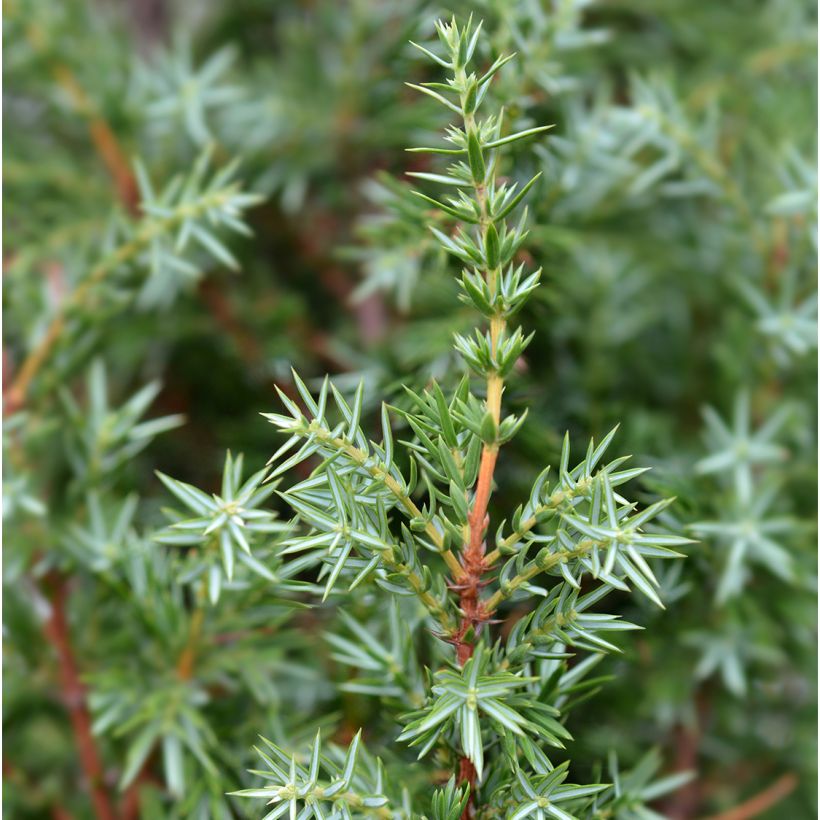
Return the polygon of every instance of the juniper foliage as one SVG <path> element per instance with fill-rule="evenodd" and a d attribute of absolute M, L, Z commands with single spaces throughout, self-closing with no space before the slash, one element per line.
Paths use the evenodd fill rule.
<path fill-rule="evenodd" d="M 4 559 L 4 808 L 13 817 L 462 816 L 697 817 L 739 805 L 777 805 L 789 817 L 813 816 L 816 174 L 806 88 L 813 82 L 813 11 L 791 0 L 741 3 L 454 2 L 459 24 L 434 24 L 428 3 L 251 3 L 171 6 L 149 21 L 127 6 L 15 1 L 6 10 Z M 285 408 L 265 414 L 282 433 L 282 451 L 256 412 L 271 408 L 271 379 Z"/>
<path fill-rule="evenodd" d="M 418 703 L 410 713 L 400 699 L 392 720 L 404 728 L 396 739 L 420 748 L 419 759 L 432 752 L 452 770 L 457 785 L 466 784 L 466 816 L 492 815 L 568 817 L 591 810 L 591 799 L 610 784 L 565 785 L 569 761 L 556 768 L 544 747 L 565 748 L 567 696 L 587 686 L 584 673 L 594 666 L 569 668 L 570 648 L 599 653 L 618 650 L 601 633 L 637 628 L 613 615 L 589 609 L 613 590 L 636 589 L 660 606 L 657 580 L 648 560 L 678 556 L 672 548 L 689 542 L 686 538 L 656 530 L 652 522 L 668 504 L 664 499 L 642 510 L 615 490 L 644 471 L 625 466 L 626 458 L 604 461 L 615 430 L 597 444 L 591 440 L 582 461 L 572 464 L 568 438 L 553 478 L 548 467 L 537 478 L 526 500 L 503 522 L 490 522 L 487 513 L 499 451 L 515 434 L 524 418 L 502 413 L 504 386 L 531 338 L 510 323 L 537 286 L 540 273 L 514 261 L 526 238 L 526 209 L 513 225 L 508 221 L 538 177 L 519 185 L 499 179 L 504 147 L 547 131 L 547 125 L 509 133 L 501 113 L 480 116 L 480 108 L 495 74 L 511 59 L 501 55 L 483 72 L 472 63 L 482 26 L 437 23 L 443 53 L 418 44 L 417 49 L 449 72 L 446 81 L 413 85 L 459 117 L 446 131 L 447 147 L 414 148 L 410 151 L 444 155 L 453 162 L 442 173 L 410 172 L 415 179 L 454 191 L 442 201 L 417 191 L 419 198 L 456 220 L 454 232 L 430 228 L 445 249 L 466 265 L 461 276 L 462 297 L 489 325 L 455 339 L 455 348 L 484 387 L 477 397 L 467 375 L 451 397 L 434 381 L 420 395 L 409 390 L 412 409 L 397 412 L 382 404 L 380 442 L 371 442 L 362 426 L 363 382 L 349 403 L 326 379 L 316 398 L 294 373 L 301 404 L 279 391 L 287 413 L 265 415 L 288 438 L 271 459 L 270 480 L 289 473 L 312 456 L 321 459 L 310 475 L 281 494 L 297 516 L 281 554 L 299 554 L 319 563 L 325 601 L 343 586 L 348 596 L 376 595 L 370 584 L 393 596 L 415 600 L 425 612 L 416 629 L 398 632 L 398 657 L 421 656 L 432 680 L 412 687 Z M 367 814 L 367 808 L 379 808 L 384 817 L 418 813 L 418 797 L 385 794 L 400 778 L 380 778 L 374 795 L 351 790 L 359 735 L 347 753 L 344 769 L 323 786 L 317 786 L 320 746 L 317 738 L 308 771 L 299 773 L 294 757 L 286 768 L 281 748 L 270 745 L 281 763 L 260 752 L 271 769 L 266 787 L 238 791 L 240 797 L 268 797 L 270 819 L 284 814 L 311 816 Z M 531 607 L 540 595 L 544 601 L 516 625 L 505 641 L 490 628 L 506 601 Z M 369 646 L 369 625 L 346 618 L 347 628 Z M 366 670 L 368 657 L 350 645 L 345 659 Z M 396 439 L 395 422 L 400 423 L 409 439 Z"/>

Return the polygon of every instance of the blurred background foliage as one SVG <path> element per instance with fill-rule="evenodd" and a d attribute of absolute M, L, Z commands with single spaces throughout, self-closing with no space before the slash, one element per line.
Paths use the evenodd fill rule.
<path fill-rule="evenodd" d="M 256 733 L 305 741 L 322 714 L 340 738 L 376 717 L 365 698 L 339 694 L 301 664 L 306 652 L 325 654 L 328 680 L 345 678 L 320 640 L 323 610 L 287 615 L 264 583 L 240 581 L 205 619 L 195 672 L 184 667 L 192 608 L 171 556 L 148 538 L 168 497 L 153 470 L 217 490 L 227 447 L 245 454 L 250 476 L 278 445 L 257 413 L 272 409 L 275 383 L 292 394 L 291 366 L 316 378 L 329 371 L 344 389 L 364 375 L 370 396 L 399 397 L 401 383 L 420 388 L 433 376 L 452 387 L 460 375 L 450 339 L 473 320 L 457 306 L 456 270 L 423 227 L 429 216 L 401 175 L 426 167 L 403 147 L 425 143 L 442 124 L 442 112 L 401 84 L 431 78 L 406 41 L 426 39 L 437 16 L 476 14 L 491 33 L 491 53 L 519 52 L 492 90 L 516 125 L 556 123 L 543 145 L 514 147 L 519 173 L 544 172 L 529 197 L 531 253 L 546 275 L 521 324 L 538 331 L 509 388 L 508 407 L 531 410 L 498 473 L 497 504 L 508 506 L 529 492 L 529 478 L 557 458 L 564 429 L 580 442 L 620 424 L 620 450 L 654 466 L 645 491 L 677 495 L 667 523 L 698 537 L 684 561 L 663 569 L 664 613 L 624 596 L 621 614 L 648 629 L 600 667 L 612 679 L 572 717 L 574 767 L 616 751 L 624 766 L 659 746 L 666 771 L 693 769 L 698 777 L 657 808 L 675 819 L 702 817 L 740 806 L 744 816 L 816 817 L 816 93 L 816 24 L 814 4 L 792 0 L 600 0 L 479 0 L 442 5 L 416 0 L 240 0 L 187 3 L 170 0 L 7 0 L 5 11 L 4 397 L 5 401 L 4 806 L 10 818 L 91 816 L 64 700 L 88 696 L 100 744 L 103 780 L 126 783 L 121 816 L 246 816 L 221 795 L 239 783 Z M 186 754 L 139 731 L 170 699 L 178 704 Z M 58 613 L 63 612 L 82 686 L 67 692 Z M 281 625 L 288 620 L 316 633 L 316 647 Z"/>

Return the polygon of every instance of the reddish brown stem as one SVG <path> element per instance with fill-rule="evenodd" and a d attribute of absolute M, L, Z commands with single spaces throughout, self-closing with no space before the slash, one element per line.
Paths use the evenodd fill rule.
<path fill-rule="evenodd" d="M 120 814 L 122 820 L 135 820 L 139 817 L 140 805 L 139 793 L 140 781 L 139 777 L 126 791 L 121 802 Z"/>
<path fill-rule="evenodd" d="M 458 663 L 462 666 L 472 657 L 474 649 L 474 637 L 491 615 L 480 599 L 480 591 L 486 583 L 482 578 L 486 570 L 484 534 L 488 525 L 488 509 L 498 451 L 496 445 L 485 445 L 482 452 L 472 508 L 468 516 L 469 539 L 461 555 L 461 573 L 452 586 L 459 591 L 460 607 L 462 618 L 454 640 Z M 468 782 L 470 789 L 470 796 L 462 814 L 462 820 L 470 820 L 475 814 L 474 796 L 476 784 L 476 769 L 467 757 L 461 757 L 459 764 L 459 782 Z"/>
<path fill-rule="evenodd" d="M 83 769 L 95 815 L 98 820 L 114 820 L 116 815 L 105 785 L 103 765 L 91 729 L 91 719 L 87 706 L 86 689 L 81 679 L 78 665 L 72 648 L 67 613 L 67 606 L 69 594 L 66 576 L 52 572 L 50 579 L 50 596 L 51 612 L 44 626 L 44 633 L 57 654 L 63 697 L 72 726 L 80 762 Z"/>
<path fill-rule="evenodd" d="M 674 742 L 677 749 L 677 754 L 673 772 L 697 772 L 702 733 L 709 720 L 710 702 L 708 691 L 704 689 L 698 689 L 694 696 L 696 708 L 694 725 L 681 726 L 676 729 Z M 662 808 L 663 813 L 672 820 L 688 820 L 696 815 L 701 801 L 701 779 L 695 776 L 692 780 L 674 793 Z"/>
<path fill-rule="evenodd" d="M 700 740 L 700 733 L 698 728 L 678 727 L 675 732 L 675 743 L 678 750 L 674 767 L 674 771 L 696 771 Z M 700 801 L 700 794 L 699 785 L 696 778 L 682 787 L 668 802 L 664 809 L 664 814 L 672 820 L 687 820 L 693 816 Z"/>
<path fill-rule="evenodd" d="M 165 785 L 163 780 L 151 773 L 150 768 L 153 755 L 149 755 L 142 769 L 128 789 L 124 793 L 120 802 L 120 820 L 137 820 L 140 816 L 140 790 L 145 785 L 152 784 L 158 789 L 163 789 Z"/>
<path fill-rule="evenodd" d="M 203 279 L 199 288 L 199 292 L 204 302 L 217 324 L 224 333 L 235 342 L 242 356 L 243 362 L 249 365 L 256 364 L 262 358 L 263 352 L 258 340 L 240 319 L 230 301 L 217 282 L 211 279 Z"/>
<path fill-rule="evenodd" d="M 54 67 L 53 73 L 57 81 L 67 93 L 75 107 L 88 121 L 89 132 L 96 151 L 111 177 L 116 189 L 118 198 L 127 211 L 133 216 L 138 214 L 139 194 L 137 183 L 129 162 L 116 136 L 110 126 L 98 113 L 93 103 L 77 80 L 73 73 L 67 66 L 59 64 Z"/>
<path fill-rule="evenodd" d="M 497 448 L 486 446 L 482 453 L 473 506 L 468 518 L 469 532 L 469 539 L 461 555 L 461 572 L 452 586 L 459 592 L 459 604 L 462 615 L 461 623 L 454 639 L 459 664 L 463 666 L 473 653 L 473 643 L 468 637 L 471 629 L 477 631 L 489 616 L 480 599 L 480 591 L 484 584 L 482 577 L 487 568 L 484 558 L 485 554 L 484 534 L 487 526 L 487 510 L 492 488 L 493 477 L 497 456 Z"/>
<path fill-rule="evenodd" d="M 474 791 L 477 775 L 474 765 L 467 757 L 461 757 L 459 763 L 459 768 L 458 779 L 459 783 L 468 783 L 470 788 L 469 797 L 461 816 L 462 820 L 467 820 L 475 816 L 475 810 Z"/>
<path fill-rule="evenodd" d="M 786 773 L 763 791 L 730 810 L 709 817 L 704 820 L 749 820 L 760 815 L 789 795 L 796 787 L 799 779 L 792 773 Z"/>

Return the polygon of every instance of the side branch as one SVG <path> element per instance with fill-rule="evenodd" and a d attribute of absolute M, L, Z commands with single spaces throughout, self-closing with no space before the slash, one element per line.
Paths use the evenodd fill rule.
<path fill-rule="evenodd" d="M 536 526 L 541 515 L 550 511 L 554 512 L 559 510 L 568 502 L 580 495 L 587 495 L 592 479 L 583 479 L 577 483 L 576 487 L 572 489 L 557 489 L 544 503 L 538 506 L 530 517 L 520 523 L 519 527 L 499 543 L 496 548 L 486 556 L 486 562 L 490 567 L 501 558 L 505 550 L 511 550 Z"/>
<path fill-rule="evenodd" d="M 605 547 L 607 542 L 594 539 L 586 539 L 579 542 L 574 549 L 553 553 L 542 560 L 529 564 L 524 570 L 502 585 L 487 601 L 485 605 L 488 617 L 492 615 L 501 603 L 510 597 L 521 586 L 537 575 L 548 570 L 566 560 L 583 556 L 596 546 Z"/>
<path fill-rule="evenodd" d="M 17 408 L 23 405 L 32 382 L 53 352 L 65 330 L 72 312 L 87 307 L 93 297 L 94 289 L 121 266 L 134 258 L 160 234 L 186 219 L 194 218 L 211 208 L 220 205 L 228 196 L 225 191 L 219 191 L 190 206 L 180 208 L 164 218 L 144 222 L 131 239 L 125 242 L 98 263 L 58 307 L 45 333 L 25 359 L 18 373 L 8 389 L 7 398 L 10 407 Z"/>
<path fill-rule="evenodd" d="M 344 438 L 338 437 L 334 438 L 321 428 L 312 426 L 309 431 L 320 440 L 338 450 L 344 452 L 351 461 L 368 471 L 372 477 L 382 482 L 404 509 L 411 518 L 423 519 L 422 512 L 400 484 L 389 472 L 386 468 L 377 463 L 365 452 Z M 460 569 L 458 562 L 452 551 L 444 548 L 444 541 L 442 535 L 430 521 L 425 525 L 425 533 L 439 550 L 441 555 L 451 572 L 458 573 Z"/>

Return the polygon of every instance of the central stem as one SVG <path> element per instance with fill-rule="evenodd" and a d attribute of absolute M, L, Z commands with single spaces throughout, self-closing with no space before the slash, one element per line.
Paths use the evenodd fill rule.
<path fill-rule="evenodd" d="M 486 570 L 484 534 L 488 525 L 487 509 L 492 491 L 493 479 L 498 452 L 498 443 L 492 442 L 483 444 L 472 508 L 468 516 L 468 537 L 460 557 L 460 567 L 453 585 L 459 592 L 462 619 L 455 637 L 458 663 L 463 666 L 473 653 L 476 634 L 489 615 L 480 599 L 480 591 L 484 584 L 482 577 Z M 485 406 L 497 429 L 500 422 L 503 378 L 495 371 L 487 374 Z M 487 194 L 485 180 L 476 179 L 474 185 L 480 216 L 478 228 L 482 247 L 486 248 L 488 232 L 492 221 L 487 205 Z M 492 359 L 496 358 L 499 341 L 505 327 L 504 315 L 496 314 L 490 319 L 490 336 Z M 491 294 L 495 291 L 500 270 L 488 266 L 485 276 Z M 464 113 L 465 138 L 476 132 L 475 116 L 471 113 Z M 466 84 L 463 72 L 457 76 L 463 88 Z"/>
<path fill-rule="evenodd" d="M 499 446 L 496 440 L 483 443 L 472 507 L 468 515 L 468 536 L 460 557 L 460 570 L 453 585 L 459 592 L 459 606 L 462 616 L 454 640 L 458 664 L 462 667 L 473 655 L 477 634 L 491 613 L 479 596 L 486 583 L 482 578 L 489 567 L 485 558 L 485 533 L 489 524 L 488 507 L 491 496 Z M 498 372 L 492 371 L 487 374 L 485 407 L 497 430 L 500 424 L 503 379 Z M 477 774 L 474 765 L 468 757 L 462 756 L 459 763 L 458 780 L 469 784 L 470 795 L 462 814 L 462 820 L 471 820 L 475 813 L 475 797 Z M 475 191 L 480 210 L 480 218 L 478 228 L 482 247 L 486 248 L 488 232 L 492 222 L 487 205 L 487 194 L 484 180 L 476 180 Z M 499 342 L 505 327 L 505 317 L 499 313 L 490 318 L 490 340 L 492 359 L 496 362 Z M 485 276 L 491 294 L 496 291 L 499 269 L 488 265 Z M 465 137 L 476 131 L 474 115 L 464 114 Z"/>
<path fill-rule="evenodd" d="M 459 592 L 462 618 L 455 640 L 458 661 L 461 666 L 473 655 L 475 633 L 491 614 L 480 599 L 480 590 L 486 583 L 481 579 L 488 567 L 485 557 L 485 547 L 484 534 L 489 523 L 487 512 L 492 490 L 494 474 L 498 453 L 498 443 L 483 444 L 472 508 L 468 516 L 469 537 L 460 555 L 460 570 L 454 586 Z M 497 427 L 500 420 L 501 397 L 503 389 L 502 379 L 495 373 L 488 378 L 486 407 Z"/>

